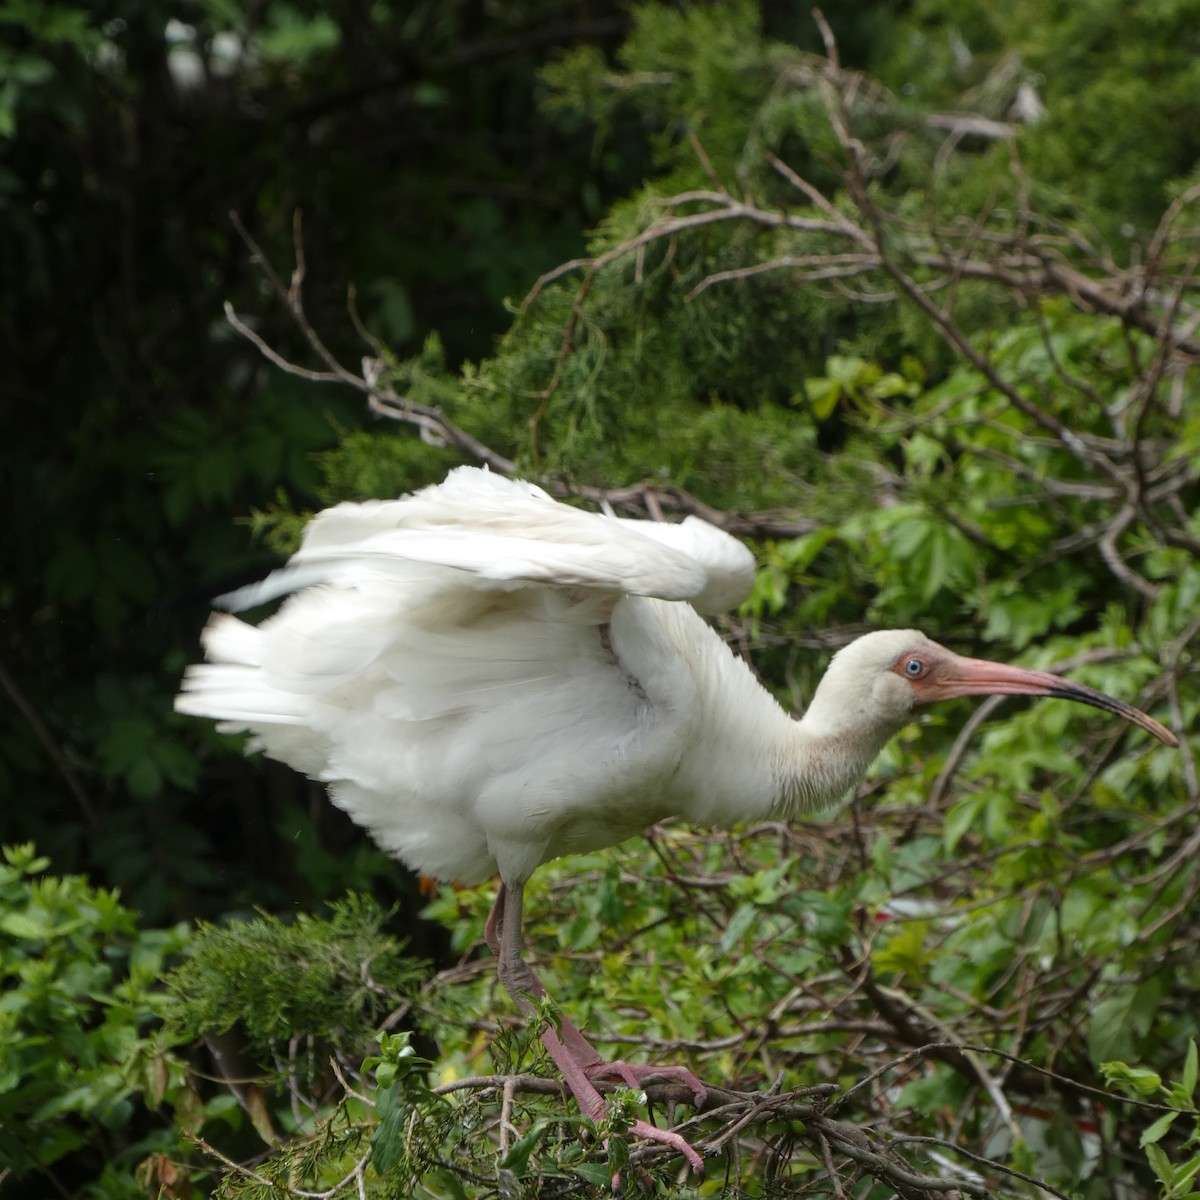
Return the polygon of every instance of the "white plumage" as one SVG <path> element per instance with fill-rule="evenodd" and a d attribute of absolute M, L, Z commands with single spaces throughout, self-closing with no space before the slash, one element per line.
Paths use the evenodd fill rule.
<path fill-rule="evenodd" d="M 535 486 L 462 466 L 440 484 L 400 500 L 338 505 L 314 518 L 290 563 L 263 582 L 224 597 L 227 608 L 244 608 L 287 595 L 279 611 L 255 628 L 229 615 L 215 615 L 203 636 L 209 663 L 189 668 L 176 708 L 253 734 L 252 745 L 329 786 L 330 795 L 386 849 L 416 869 L 443 879 L 475 882 L 498 872 L 503 883 L 487 931 L 504 984 L 524 1009 L 543 988 L 521 956 L 520 914 L 523 885 L 538 865 L 557 856 L 611 845 L 670 815 L 706 825 L 794 813 L 847 792 L 919 704 L 962 695 L 1002 692 L 1064 696 L 1107 709 L 1173 743 L 1170 732 L 1124 703 L 1052 675 L 958 657 L 912 629 L 868 634 L 836 655 L 803 719 L 789 717 L 699 615 L 737 605 L 751 589 L 755 562 L 746 547 L 696 517 L 677 525 L 622 520 L 561 505 Z M 590 1080 L 612 1071 L 635 1086 L 648 1069 L 604 1061 L 570 1022 L 541 1035 L 585 1111 L 595 1118 L 605 1107 Z M 666 1142 L 699 1164 L 684 1140 L 638 1121 L 634 1132 Z M 671 1069 L 703 1099 L 703 1087 L 690 1073 Z"/>
<path fill-rule="evenodd" d="M 230 606 L 245 607 L 302 588 L 256 629 L 227 614 L 214 617 L 203 638 L 210 663 L 188 671 L 179 710 L 220 719 L 227 730 L 252 730 L 255 747 L 330 785 L 330 795 L 387 849 L 424 874 L 471 883 L 498 872 L 514 882 L 554 855 L 609 845 L 676 811 L 703 822 L 739 820 L 754 789 L 764 809 L 777 780 L 746 778 L 743 763 L 729 764 L 724 740 L 792 734 L 793 724 L 690 606 L 656 600 L 687 600 L 717 610 L 744 599 L 753 580 L 754 559 L 741 544 L 699 519 L 671 525 L 619 520 L 558 504 L 537 487 L 462 467 L 439 486 L 398 501 L 339 505 L 314 519 L 291 562 L 263 583 L 229 596 Z"/>

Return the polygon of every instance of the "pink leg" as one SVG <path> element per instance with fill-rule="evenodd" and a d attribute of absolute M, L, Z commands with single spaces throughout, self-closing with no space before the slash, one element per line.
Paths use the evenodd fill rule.
<path fill-rule="evenodd" d="M 503 922 L 507 889 L 502 881 L 498 888 L 495 900 L 486 920 L 484 930 L 485 941 L 495 957 L 499 958 L 501 953 L 500 932 Z"/>
<path fill-rule="evenodd" d="M 607 1061 L 572 1022 L 564 1018 L 560 1021 L 562 1040 L 590 1079 L 615 1076 L 637 1091 L 645 1081 L 656 1078 L 672 1079 L 682 1083 L 693 1092 L 697 1105 L 703 1105 L 707 1096 L 707 1088 L 688 1068 L 629 1062 L 623 1060 Z M 501 883 L 496 900 L 485 925 L 485 941 L 499 959 L 502 953 L 501 932 L 504 926 L 504 916 L 507 888 Z M 518 939 L 516 957 L 528 974 L 529 985 L 523 990 L 535 996 L 545 995 L 545 989 L 536 973 L 522 958 Z"/>
<path fill-rule="evenodd" d="M 614 1073 L 632 1088 L 640 1089 L 642 1080 L 656 1076 L 681 1080 L 695 1093 L 698 1105 L 707 1097 L 704 1085 L 689 1071 L 683 1068 L 606 1061 L 576 1027 L 565 1018 L 560 1021 L 561 1038 L 555 1028 L 544 1029 L 541 1039 L 584 1113 L 593 1121 L 598 1121 L 606 1112 L 607 1104 L 592 1083 L 593 1079 Z M 498 972 L 501 982 L 522 1011 L 528 1013 L 533 1008 L 527 997 L 541 998 L 546 991 L 538 976 L 523 959 L 521 929 L 522 887 L 508 888 L 502 883 L 485 926 L 485 939 L 498 959 Z M 637 1119 L 631 1128 L 635 1136 L 669 1145 L 684 1157 L 698 1174 L 703 1171 L 702 1160 L 692 1147 L 679 1135 Z"/>

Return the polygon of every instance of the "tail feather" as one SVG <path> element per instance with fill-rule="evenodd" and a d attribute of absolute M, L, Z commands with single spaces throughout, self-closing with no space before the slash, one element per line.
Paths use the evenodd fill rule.
<path fill-rule="evenodd" d="M 200 636 L 210 661 L 254 667 L 262 666 L 264 637 L 259 629 L 231 616 L 214 615 Z"/>
<path fill-rule="evenodd" d="M 307 718 L 309 707 L 304 697 L 272 686 L 267 676 L 261 669 L 264 656 L 264 637 L 260 630 L 230 616 L 218 615 L 212 619 L 202 635 L 209 662 L 190 666 L 183 675 L 182 690 L 175 700 L 176 712 L 218 719 L 231 731 L 239 731 L 257 724 L 303 724 Z"/>
<path fill-rule="evenodd" d="M 175 702 L 176 712 L 236 723 L 238 730 L 260 723 L 300 724 L 306 720 L 308 707 L 303 698 L 269 687 L 256 670 L 221 664 L 206 664 L 189 668 L 184 677 L 182 689 Z"/>

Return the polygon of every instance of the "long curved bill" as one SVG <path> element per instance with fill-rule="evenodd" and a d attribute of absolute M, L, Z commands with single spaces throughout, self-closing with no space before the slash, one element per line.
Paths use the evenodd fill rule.
<path fill-rule="evenodd" d="M 1146 730 L 1168 746 L 1178 746 L 1177 738 L 1171 731 L 1145 713 L 1107 694 L 1079 683 L 1048 673 L 990 661 L 951 655 L 927 680 L 913 686 L 920 701 L 931 701 L 978 695 L 1012 694 L 1056 697 L 1080 702 L 1114 714 Z"/>

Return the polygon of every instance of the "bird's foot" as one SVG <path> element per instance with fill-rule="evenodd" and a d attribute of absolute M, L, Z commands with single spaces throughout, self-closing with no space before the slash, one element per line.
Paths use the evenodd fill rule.
<path fill-rule="evenodd" d="M 664 1066 L 642 1063 L 630 1063 L 623 1060 L 595 1062 L 585 1065 L 585 1072 L 589 1079 L 616 1077 L 635 1090 L 640 1090 L 646 1082 L 655 1078 L 672 1080 L 682 1083 L 692 1091 L 698 1107 L 703 1105 L 707 1097 L 707 1088 L 688 1068 L 673 1066 Z"/>
<path fill-rule="evenodd" d="M 681 1081 L 693 1092 L 698 1105 L 705 1102 L 707 1090 L 693 1073 L 680 1067 L 660 1067 L 616 1061 L 609 1064 L 573 1023 L 559 1015 L 548 1020 L 540 1031 L 540 1037 L 584 1114 L 595 1123 L 600 1123 L 609 1111 L 609 1104 L 598 1092 L 592 1079 L 614 1075 L 638 1092 L 642 1089 L 642 1081 L 656 1076 Z M 501 982 L 524 1014 L 538 1015 L 537 1003 L 547 994 L 543 984 L 520 954 L 520 927 L 522 890 L 502 884 L 485 927 L 485 939 L 499 958 L 498 971 Z M 703 1161 L 695 1149 L 679 1134 L 636 1118 L 626 1127 L 635 1137 L 665 1145 L 683 1157 L 695 1172 L 703 1174 Z"/>
<path fill-rule="evenodd" d="M 635 1136 L 647 1141 L 653 1141 L 668 1146 L 684 1158 L 696 1174 L 702 1175 L 704 1170 L 703 1159 L 683 1136 L 673 1131 L 660 1129 L 652 1124 L 641 1120 L 635 1120 L 628 1130 Z"/>
<path fill-rule="evenodd" d="M 584 1114 L 597 1123 L 602 1122 L 609 1112 L 609 1102 L 601 1096 L 594 1086 L 594 1080 L 613 1075 L 636 1091 L 642 1090 L 643 1081 L 654 1077 L 674 1079 L 685 1083 L 697 1098 L 697 1104 L 702 1104 L 707 1095 L 705 1087 L 693 1073 L 682 1067 L 657 1067 L 650 1064 L 631 1064 L 621 1060 L 606 1062 L 572 1023 L 564 1019 L 558 1024 L 564 1040 L 551 1027 L 542 1031 L 542 1041 L 558 1066 Z M 664 1130 L 646 1121 L 636 1118 L 626 1127 L 632 1136 L 666 1146 L 682 1156 L 696 1174 L 703 1174 L 703 1160 L 682 1135 L 670 1130 Z"/>
<path fill-rule="evenodd" d="M 583 1070 L 589 1081 L 614 1076 L 635 1090 L 640 1091 L 645 1083 L 653 1079 L 668 1079 L 681 1082 L 692 1091 L 698 1107 L 703 1105 L 707 1097 L 707 1088 L 688 1068 L 669 1066 L 665 1067 L 642 1063 L 630 1063 L 623 1060 L 610 1061 L 594 1061 L 584 1065 Z M 697 1152 L 683 1136 L 673 1131 L 661 1129 L 648 1122 L 636 1119 L 628 1129 L 636 1137 L 668 1146 L 682 1156 L 697 1175 L 703 1174 L 703 1161 Z M 619 1175 L 614 1181 L 614 1187 L 619 1186 Z"/>

